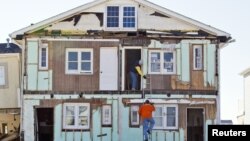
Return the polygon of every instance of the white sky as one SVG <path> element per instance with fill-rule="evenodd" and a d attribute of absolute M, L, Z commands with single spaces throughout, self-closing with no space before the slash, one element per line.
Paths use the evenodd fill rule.
<path fill-rule="evenodd" d="M 243 98 L 243 77 L 238 74 L 250 66 L 250 48 L 248 44 L 250 20 L 250 8 L 249 10 L 250 0 L 148 0 L 156 4 L 157 4 L 186 16 L 212 26 L 218 28 L 231 34 L 235 40 L 237 41 L 222 49 L 221 54 L 221 64 L 220 68 L 221 72 L 221 105 L 222 111 L 221 115 L 222 119 L 232 119 L 236 124 L 236 119 L 238 107 L 238 99 Z M 5 43 L 10 33 L 30 25 L 32 23 L 36 23 L 61 13 L 92 1 L 93 0 L 9 0 L 1 2 L 0 15 L 1 22 L 0 23 L 0 43 Z"/>

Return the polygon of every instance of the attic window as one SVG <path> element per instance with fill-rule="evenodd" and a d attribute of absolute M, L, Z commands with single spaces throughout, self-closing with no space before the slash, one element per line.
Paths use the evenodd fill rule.
<path fill-rule="evenodd" d="M 135 29 L 137 24 L 136 15 L 136 10 L 135 6 L 107 6 L 106 21 L 106 29 L 111 30 L 119 30 L 117 29 L 124 30 L 128 30 Z"/>

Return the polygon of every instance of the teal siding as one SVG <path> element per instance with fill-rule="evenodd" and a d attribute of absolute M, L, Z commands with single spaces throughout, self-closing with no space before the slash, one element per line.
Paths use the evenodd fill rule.
<path fill-rule="evenodd" d="M 49 90 L 49 72 L 47 71 L 42 71 L 38 72 L 38 90 Z"/>
<path fill-rule="evenodd" d="M 185 82 L 190 82 L 190 61 L 189 57 L 190 59 L 189 54 L 189 43 L 181 43 L 181 80 Z"/>
<path fill-rule="evenodd" d="M 182 72 L 181 67 L 181 51 L 180 44 L 177 44 L 176 47 L 176 62 L 177 72 L 177 76 L 181 76 L 181 70 Z"/>
<path fill-rule="evenodd" d="M 38 42 L 36 41 L 28 41 L 27 46 L 27 54 L 28 52 L 27 56 L 28 54 L 27 58 L 27 62 L 28 64 L 33 63 L 38 64 Z"/>
<path fill-rule="evenodd" d="M 99 107 L 96 111 L 94 111 L 96 110 L 92 111 L 92 121 L 93 139 L 95 141 L 100 141 L 101 138 L 100 137 L 96 137 L 101 134 L 102 134 L 101 131 L 101 111 Z"/>
<path fill-rule="evenodd" d="M 38 69 L 37 65 L 28 65 L 27 70 L 28 77 L 27 75 L 28 79 L 28 90 L 37 90 L 37 80 L 38 76 L 37 75 Z"/>
<path fill-rule="evenodd" d="M 215 61 L 215 56 L 216 48 L 215 44 L 210 44 L 209 46 L 208 44 L 207 53 L 207 61 L 208 59 L 207 64 L 207 81 L 210 85 L 215 86 L 215 64 L 216 66 Z"/>

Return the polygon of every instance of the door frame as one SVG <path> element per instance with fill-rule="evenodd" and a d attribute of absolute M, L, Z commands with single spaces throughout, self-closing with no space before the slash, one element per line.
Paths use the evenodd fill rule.
<path fill-rule="evenodd" d="M 187 129 L 188 125 L 187 122 L 188 124 L 187 114 L 188 116 L 188 109 L 202 109 L 203 111 L 203 141 L 205 141 L 206 137 L 205 138 L 206 133 L 205 135 L 206 131 L 204 130 L 206 130 L 205 125 L 205 108 L 203 107 L 186 107 L 186 135 L 188 136 L 187 132 L 188 128 Z"/>
<path fill-rule="evenodd" d="M 125 58 L 125 54 L 127 49 L 131 49 L 129 50 L 136 49 L 134 50 L 138 49 L 136 50 L 140 49 L 141 51 L 141 59 L 142 57 L 142 52 L 143 54 L 142 50 L 142 46 L 125 46 L 127 47 L 122 47 L 122 60 L 121 58 L 122 62 L 122 84 L 121 85 L 122 87 L 121 88 L 123 92 L 125 89 L 126 78 L 125 75 L 126 77 L 125 64 L 125 60 L 126 62 Z M 142 87 L 142 81 L 141 83 L 141 89 Z"/>

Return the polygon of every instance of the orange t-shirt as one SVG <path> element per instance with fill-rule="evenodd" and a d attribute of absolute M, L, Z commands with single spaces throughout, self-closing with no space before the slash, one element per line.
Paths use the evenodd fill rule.
<path fill-rule="evenodd" d="M 140 108 L 138 112 L 139 112 L 139 115 L 143 118 L 152 118 L 152 112 L 155 111 L 155 107 L 153 105 L 149 104 L 143 104 Z"/>

